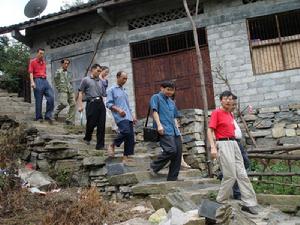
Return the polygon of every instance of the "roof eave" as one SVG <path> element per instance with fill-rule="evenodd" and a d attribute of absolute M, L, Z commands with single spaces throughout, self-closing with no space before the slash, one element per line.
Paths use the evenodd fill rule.
<path fill-rule="evenodd" d="M 3 34 L 11 32 L 17 30 L 22 30 L 33 27 L 61 20 L 67 18 L 75 16 L 93 11 L 98 9 L 120 4 L 129 2 L 134 0 L 110 0 L 112 1 L 108 1 L 101 3 L 99 3 L 93 6 L 85 8 L 79 9 L 75 11 L 68 12 L 47 18 L 35 21 L 30 22 L 30 21 L 19 24 L 12 25 L 0 31 L 0 34 Z"/>

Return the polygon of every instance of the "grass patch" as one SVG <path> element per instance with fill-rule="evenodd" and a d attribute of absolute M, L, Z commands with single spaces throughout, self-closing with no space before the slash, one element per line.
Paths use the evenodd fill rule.
<path fill-rule="evenodd" d="M 292 176 L 294 177 L 286 176 L 262 176 L 258 177 L 252 178 L 252 183 L 256 193 L 274 194 L 291 195 L 300 195 L 300 176 Z M 268 167 L 266 168 L 265 172 L 300 172 L 300 161 L 292 161 L 291 166 L 291 171 L 287 161 L 279 160 L 271 160 Z M 263 165 L 257 160 L 253 160 L 251 165 L 252 171 L 259 172 L 263 172 Z"/>

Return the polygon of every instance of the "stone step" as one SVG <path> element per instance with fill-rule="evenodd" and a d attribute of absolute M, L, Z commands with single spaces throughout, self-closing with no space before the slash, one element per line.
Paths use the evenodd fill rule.
<path fill-rule="evenodd" d="M 34 109 L 34 107 L 30 105 L 26 104 L 24 105 L 23 103 L 23 106 L 21 102 L 20 104 L 18 103 L 9 102 L 7 103 L 0 103 L 1 105 L 5 106 L 5 108 L 3 107 L 0 111 L 3 111 L 3 109 L 11 109 L 15 110 L 22 109 L 23 111 L 27 110 L 26 111 L 33 109 Z"/>
<path fill-rule="evenodd" d="M 4 116 L 6 115 L 10 118 L 16 120 L 20 122 L 23 121 L 32 121 L 33 117 L 33 115 L 28 113 L 20 112 L 1 112 L 0 110 L 0 116 Z"/>
<path fill-rule="evenodd" d="M 219 190 L 219 184 L 208 184 L 205 186 L 202 187 L 204 188 L 196 189 L 185 190 L 184 195 L 185 193 L 185 196 L 192 200 L 196 205 L 200 205 L 202 200 L 206 198 L 207 199 L 209 199 L 211 197 L 216 196 Z"/>
<path fill-rule="evenodd" d="M 136 195 L 143 195 L 162 194 L 166 194 L 170 192 L 178 190 L 196 188 L 201 188 L 199 187 L 206 188 L 208 184 L 209 185 L 214 184 L 218 184 L 218 182 L 216 179 L 197 177 L 193 177 L 193 179 L 185 179 L 187 177 L 182 174 L 179 177 L 179 179 L 184 179 L 186 180 L 180 181 L 152 181 L 148 182 L 140 183 L 132 187 L 133 194 Z"/>
<path fill-rule="evenodd" d="M 158 174 L 157 178 L 152 176 L 149 171 L 143 171 L 124 173 L 125 174 L 111 176 L 109 177 L 109 181 L 110 185 L 116 186 L 121 185 L 129 185 L 136 184 L 137 193 L 138 193 L 138 189 L 152 184 L 155 186 L 156 185 L 160 186 L 159 185 L 169 182 L 166 182 L 166 178 L 168 171 L 167 169 L 163 169 L 160 174 Z M 196 169 L 188 169 L 190 170 L 181 171 L 179 177 L 188 180 L 188 178 L 195 178 L 200 177 L 200 171 Z M 148 167 L 149 169 L 149 164 Z"/>
<path fill-rule="evenodd" d="M 29 106 L 5 106 L 7 107 L 3 107 L 0 111 L 3 113 L 9 113 L 11 114 L 18 113 L 20 112 L 34 114 L 31 111 L 31 107 Z"/>
<path fill-rule="evenodd" d="M 8 93 L 8 92 L 4 90 L 5 91 L 1 91 L 0 93 L 0 97 L 11 97 L 18 98 L 18 93 Z M 22 99 L 24 99 L 23 97 Z"/>
<path fill-rule="evenodd" d="M 28 103 L 26 102 L 25 102 L 23 97 L 18 97 L 13 95 L 9 95 L 1 96 L 1 93 L 0 95 L 0 101 L 1 103 L 14 102 L 19 102 Z M 30 104 L 29 102 L 28 104 Z"/>

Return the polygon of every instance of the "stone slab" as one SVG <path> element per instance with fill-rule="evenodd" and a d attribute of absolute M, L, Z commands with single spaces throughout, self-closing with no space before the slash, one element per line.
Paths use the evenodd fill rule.
<path fill-rule="evenodd" d="M 105 165 L 105 161 L 106 157 L 101 157 L 93 156 L 91 157 L 85 157 L 83 160 L 83 166 L 89 167 L 90 166 L 101 166 Z"/>

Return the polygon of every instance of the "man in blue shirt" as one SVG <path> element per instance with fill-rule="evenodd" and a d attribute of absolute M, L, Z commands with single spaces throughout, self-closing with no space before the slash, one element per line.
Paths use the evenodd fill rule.
<path fill-rule="evenodd" d="M 176 181 L 179 174 L 180 167 L 181 163 L 182 153 L 182 145 L 181 136 L 176 119 L 179 115 L 174 101 L 170 98 L 174 93 L 175 88 L 175 84 L 170 81 L 166 81 L 161 84 L 161 90 L 159 93 L 152 96 L 150 102 L 150 106 L 153 111 L 153 118 L 155 122 L 154 126 L 156 127 L 158 132 L 160 136 L 160 145 L 163 150 L 156 160 L 152 161 L 150 167 L 152 175 L 155 175 L 170 161 L 168 177 L 167 178 L 168 181 Z"/>
<path fill-rule="evenodd" d="M 132 160 L 128 157 L 134 154 L 134 134 L 133 125 L 137 122 L 130 108 L 129 103 L 128 96 L 123 86 L 127 81 L 128 77 L 126 73 L 122 71 L 117 73 L 117 85 L 110 88 L 107 92 L 107 99 L 106 106 L 111 110 L 116 124 L 118 125 L 119 133 L 111 145 L 109 145 L 108 149 L 110 156 L 114 157 L 115 146 L 119 147 L 124 141 L 124 150 L 123 163 L 127 163 Z"/>

